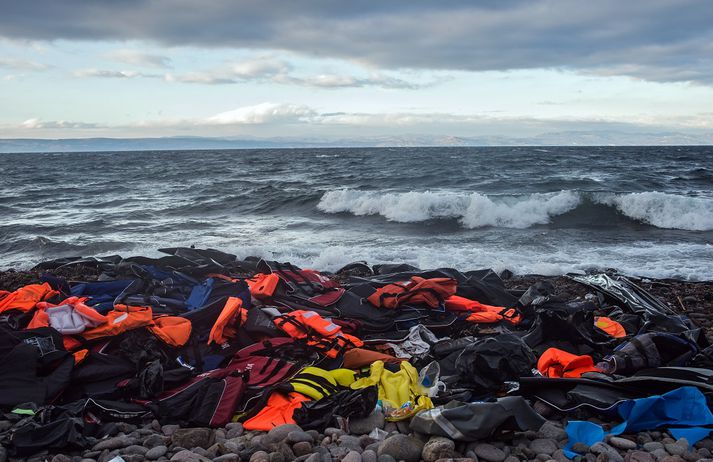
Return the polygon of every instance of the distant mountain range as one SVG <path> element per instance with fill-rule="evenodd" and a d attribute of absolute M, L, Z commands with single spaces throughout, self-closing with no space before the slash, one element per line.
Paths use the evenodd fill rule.
<path fill-rule="evenodd" d="M 561 131 L 520 138 L 500 136 L 467 137 L 451 136 L 408 135 L 326 140 L 302 138 L 253 138 L 177 137 L 143 138 L 85 138 L 63 139 L 0 139 L 0 153 L 25 152 L 77 152 L 100 151 L 175 150 L 278 148 L 376 147 L 455 146 L 588 146 L 615 145 L 708 145 L 713 144 L 713 133 L 707 133 L 694 135 L 674 132 L 666 133 L 652 133 L 597 131 Z"/>

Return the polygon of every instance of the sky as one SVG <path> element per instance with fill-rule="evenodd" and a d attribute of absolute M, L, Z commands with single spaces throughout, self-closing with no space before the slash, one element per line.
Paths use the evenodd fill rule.
<path fill-rule="evenodd" d="M 673 0 L 589 0 L 377 1 L 111 0 L 45 0 L 23 1 L 1 0 L 0 17 L 0 138 L 49 138 L 203 136 L 270 138 L 293 137 L 320 139 L 421 135 L 465 137 L 522 136 L 574 131 L 606 131 L 710 135 L 713 130 L 713 6 L 709 1 Z"/>

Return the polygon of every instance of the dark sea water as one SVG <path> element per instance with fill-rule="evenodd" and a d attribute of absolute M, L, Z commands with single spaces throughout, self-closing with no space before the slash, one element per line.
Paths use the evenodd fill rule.
<path fill-rule="evenodd" d="M 213 247 L 242 256 L 257 255 L 332 271 L 351 261 L 406 262 L 422 267 L 452 266 L 463 270 L 486 267 L 518 273 L 558 274 L 595 268 L 615 268 L 625 273 L 648 277 L 673 277 L 702 280 L 713 280 L 713 147 L 506 147 L 498 148 L 397 148 L 20 154 L 0 154 L 0 267 L 30 267 L 42 260 L 74 255 L 157 255 L 159 246 Z"/>

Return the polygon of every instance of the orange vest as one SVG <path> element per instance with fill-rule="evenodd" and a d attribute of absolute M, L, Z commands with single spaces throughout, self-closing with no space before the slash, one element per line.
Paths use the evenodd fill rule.
<path fill-rule="evenodd" d="M 293 418 L 294 410 L 302 406 L 302 402 L 311 401 L 311 398 L 296 392 L 292 392 L 285 394 L 275 390 L 269 397 L 266 405 L 254 416 L 243 423 L 243 427 L 247 430 L 252 431 L 268 431 L 275 427 L 286 424 L 296 424 Z"/>
<path fill-rule="evenodd" d="M 336 358 L 340 352 L 351 348 L 363 346 L 363 342 L 358 338 L 342 332 L 341 327 L 328 320 L 323 318 L 313 311 L 297 310 L 284 315 L 276 317 L 273 321 L 277 326 L 293 338 L 298 339 L 306 339 L 308 344 L 317 348 L 328 357 Z"/>
<path fill-rule="evenodd" d="M 175 347 L 180 347 L 186 344 L 189 340 L 192 329 L 191 323 L 188 319 L 176 316 L 160 316 L 152 320 L 153 324 L 148 327 L 149 330 L 166 344 Z"/>
<path fill-rule="evenodd" d="M 98 338 L 114 336 L 133 329 L 153 325 L 153 320 L 152 309 L 148 307 L 116 305 L 115 308 L 106 314 L 107 323 L 91 329 L 86 330 L 78 335 L 87 340 L 97 339 Z"/>
<path fill-rule="evenodd" d="M 410 281 L 398 283 L 389 284 L 376 290 L 373 294 L 368 297 L 368 301 L 377 307 L 390 308 L 396 308 L 406 303 L 421 304 L 425 304 L 433 308 L 437 308 L 442 301 L 455 294 L 457 287 L 457 282 L 449 278 L 439 278 L 425 279 L 417 276 L 413 276 Z"/>
<path fill-rule="evenodd" d="M 213 326 L 209 335 L 208 344 L 214 343 L 222 344 L 237 334 L 235 324 L 245 322 L 247 318 L 247 314 L 242 305 L 242 300 L 237 297 L 229 297 L 221 312 Z"/>
<path fill-rule="evenodd" d="M 259 273 L 250 279 L 246 280 L 251 294 L 253 297 L 261 300 L 269 300 L 275 292 L 280 281 L 280 277 L 276 273 L 267 274 Z"/>
<path fill-rule="evenodd" d="M 493 323 L 505 320 L 513 324 L 520 324 L 521 318 L 516 309 L 496 306 L 486 305 L 479 302 L 455 295 L 445 299 L 446 310 L 463 313 L 471 313 L 465 321 L 476 323 Z"/>
<path fill-rule="evenodd" d="M 18 289 L 13 292 L 4 292 L 4 297 L 0 298 L 0 312 L 11 310 L 19 310 L 23 312 L 27 312 L 35 308 L 36 304 L 41 301 L 45 300 L 60 293 L 52 289 L 48 282 L 41 284 L 33 284 L 27 285 Z"/>
<path fill-rule="evenodd" d="M 627 335 L 625 330 L 621 324 L 609 318 L 605 317 L 595 317 L 595 326 L 608 334 L 612 337 L 617 338 L 623 338 Z"/>
<path fill-rule="evenodd" d="M 585 355 L 578 356 L 565 351 L 554 348 L 550 348 L 542 354 L 538 361 L 537 368 L 545 377 L 556 378 L 579 378 L 583 373 L 590 372 L 601 372 L 601 370 L 595 367 L 591 356 Z"/>
<path fill-rule="evenodd" d="M 70 305 L 73 309 L 92 322 L 94 325 L 101 324 L 107 321 L 106 317 L 84 303 L 87 298 L 81 298 L 74 296 L 76 297 L 69 297 L 57 305 L 46 302 L 38 302 L 36 305 L 37 310 L 27 327 L 29 329 L 49 326 L 49 318 L 45 311 L 48 308 L 64 305 Z"/>

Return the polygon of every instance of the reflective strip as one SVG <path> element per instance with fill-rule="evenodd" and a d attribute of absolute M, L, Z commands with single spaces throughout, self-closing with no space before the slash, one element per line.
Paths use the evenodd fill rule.
<path fill-rule="evenodd" d="M 426 411 L 429 415 L 434 421 L 437 424 L 453 439 L 457 439 L 462 440 L 466 439 L 464 434 L 459 430 L 447 419 L 442 415 L 442 409 L 437 408 Z"/>
<path fill-rule="evenodd" d="M 302 313 L 302 317 L 306 319 L 313 318 L 311 317 L 317 316 L 317 313 L 316 313 L 312 311 L 306 311 Z"/>
<path fill-rule="evenodd" d="M 333 332 L 338 330 L 340 329 L 338 325 L 335 324 L 330 322 L 327 326 L 324 327 L 325 330 L 329 332 Z"/>

